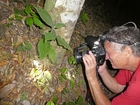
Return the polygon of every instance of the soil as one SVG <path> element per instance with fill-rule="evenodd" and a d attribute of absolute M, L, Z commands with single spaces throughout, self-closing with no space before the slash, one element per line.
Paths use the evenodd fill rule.
<path fill-rule="evenodd" d="M 66 80 L 60 81 L 59 78 L 60 72 L 57 72 L 61 69 L 59 67 L 53 68 L 48 68 L 47 63 L 40 61 L 38 69 L 47 69 L 47 73 L 53 74 L 53 81 L 48 81 L 45 87 L 38 86 L 35 79 L 30 76 L 31 71 L 33 71 L 35 67 L 34 66 L 34 62 L 38 61 L 37 51 L 36 50 L 36 46 L 38 41 L 41 36 L 38 28 L 34 27 L 31 29 L 25 25 L 23 21 L 12 20 L 12 25 L 5 27 L 5 24 L 9 23 L 8 17 L 12 17 L 14 7 L 22 9 L 25 7 L 25 3 L 21 0 L 13 0 L 15 1 L 9 0 L 4 0 L 0 5 L 0 52 L 0 105 L 45 105 L 49 100 L 53 100 L 56 95 L 57 99 L 56 105 L 62 105 L 63 102 L 75 102 L 78 97 L 81 96 L 83 97 L 83 105 L 87 105 L 89 104 L 85 98 L 87 94 L 87 85 L 81 65 L 76 66 L 71 64 L 70 68 L 69 73 L 76 76 L 74 79 L 75 85 L 73 89 L 72 80 L 70 83 Z M 70 45 L 73 49 L 82 43 L 87 35 L 91 35 L 96 36 L 103 33 L 115 25 L 119 25 L 123 24 L 128 21 L 133 20 L 138 23 L 138 27 L 140 22 L 136 19 L 134 14 L 126 18 L 126 15 L 121 13 L 119 9 L 115 9 L 112 7 L 122 7 L 125 0 L 119 4 L 117 0 L 110 1 L 108 0 L 86 0 L 82 12 L 86 14 L 88 18 L 85 24 L 83 23 L 81 15 L 79 18 L 75 27 L 75 29 L 71 38 Z M 19 45 L 25 42 L 30 42 L 33 46 L 30 51 L 21 51 L 19 52 L 16 50 Z M 104 93 L 108 98 L 112 98 L 115 94 L 109 91 L 102 83 L 99 78 L 99 82 Z M 109 70 L 110 74 L 113 75 L 117 72 L 114 70 Z M 29 3 L 36 4 L 35 0 L 31 0 Z M 5 1 L 11 3 L 6 5 L 5 6 Z M 65 56 L 71 56 L 68 52 Z M 91 102 L 93 100 L 88 100 Z"/>

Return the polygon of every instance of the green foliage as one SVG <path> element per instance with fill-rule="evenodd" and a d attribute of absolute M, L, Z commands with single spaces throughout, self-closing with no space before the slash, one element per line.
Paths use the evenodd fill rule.
<path fill-rule="evenodd" d="M 43 28 L 43 25 L 42 22 L 39 20 L 40 19 L 35 16 L 33 16 L 33 21 L 35 25 L 41 28 Z"/>
<path fill-rule="evenodd" d="M 20 99 L 22 101 L 27 99 L 26 94 L 26 92 L 24 91 L 22 91 Z"/>
<path fill-rule="evenodd" d="M 25 43 L 21 43 L 17 48 L 17 51 L 22 51 L 31 50 L 32 46 L 29 42 L 23 42 Z"/>
<path fill-rule="evenodd" d="M 66 43 L 64 39 L 63 39 L 59 36 L 57 34 L 57 39 L 58 45 L 62 46 L 66 49 L 67 49 L 71 50 L 70 46 Z"/>
<path fill-rule="evenodd" d="M 65 24 L 58 22 L 60 23 L 55 23 L 57 24 L 53 27 L 56 29 L 63 27 L 65 27 Z"/>
<path fill-rule="evenodd" d="M 26 16 L 26 14 L 24 10 L 19 10 L 21 9 L 14 8 L 14 15 L 25 16 Z"/>
<path fill-rule="evenodd" d="M 55 5 L 55 4 L 54 0 L 46 0 L 44 6 L 44 8 L 47 12 L 48 11 L 52 10 Z"/>
<path fill-rule="evenodd" d="M 40 59 L 44 59 L 47 55 L 48 56 L 52 63 L 53 61 L 53 64 L 56 60 L 56 54 L 55 49 L 51 43 L 51 41 L 57 41 L 55 42 L 59 45 L 57 46 L 61 46 L 65 49 L 72 51 L 71 47 L 67 44 L 67 42 L 58 35 L 57 36 L 55 30 L 61 28 L 61 27 L 65 27 L 65 24 L 60 22 L 56 23 L 54 23 L 54 22 L 49 14 L 45 9 L 39 8 L 35 6 L 33 6 L 29 4 L 28 4 L 26 5 L 24 10 L 20 10 L 16 8 L 13 10 L 15 11 L 14 14 L 16 20 L 20 20 L 20 21 L 24 19 L 27 26 L 29 26 L 31 29 L 33 25 L 34 25 L 40 28 L 41 29 L 45 28 L 44 27 L 44 25 L 48 27 L 50 30 L 48 32 L 44 32 L 43 35 L 43 36 L 39 41 L 37 47 L 37 49 L 39 53 L 39 57 Z M 28 50 L 27 46 L 28 47 L 32 47 L 29 45 L 22 45 L 18 46 L 17 50 L 21 51 L 26 50 Z M 8 27 L 8 24 L 7 25 Z"/>
<path fill-rule="evenodd" d="M 86 13 L 84 12 L 82 12 L 81 15 L 81 19 L 83 24 L 86 25 L 86 23 L 89 19 Z"/>
<path fill-rule="evenodd" d="M 29 15 L 31 12 L 31 5 L 26 5 L 25 10 L 24 10 L 27 15 Z"/>
<path fill-rule="evenodd" d="M 54 40 L 56 39 L 56 35 L 55 30 L 52 30 L 48 33 L 43 34 L 45 35 L 45 41 L 49 41 Z"/>
<path fill-rule="evenodd" d="M 83 101 L 83 100 L 82 96 L 79 96 L 78 99 L 74 100 L 76 101 L 67 102 L 63 102 L 63 104 L 61 105 L 82 105 Z M 54 97 L 53 100 L 46 103 L 46 105 L 55 105 L 56 101 L 57 103 L 57 98 L 56 96 L 54 100 Z"/>
<path fill-rule="evenodd" d="M 4 25 L 7 27 L 8 27 L 14 24 L 11 22 Z"/>
<path fill-rule="evenodd" d="M 82 95 L 81 97 L 80 95 L 76 101 L 68 102 L 69 103 L 64 102 L 62 105 L 82 105 L 83 101 Z"/>
<path fill-rule="evenodd" d="M 62 91 L 62 94 L 64 94 L 68 93 L 67 87 L 66 89 L 65 87 Z"/>
<path fill-rule="evenodd" d="M 76 64 L 76 60 L 74 56 L 70 56 L 68 59 L 68 63 L 71 64 Z"/>
<path fill-rule="evenodd" d="M 57 34 L 56 36 L 55 29 L 57 29 L 65 26 L 65 24 L 59 22 L 59 23 L 54 24 L 54 23 L 51 17 L 47 11 L 43 9 L 39 8 L 38 8 L 34 6 L 34 7 L 36 11 L 38 15 L 39 13 L 40 19 L 41 17 L 40 21 L 43 20 L 43 21 L 46 25 L 50 27 L 50 31 L 48 33 L 44 33 L 45 38 L 44 36 L 39 42 L 38 45 L 38 49 L 40 57 L 40 59 L 42 59 L 46 57 L 47 55 L 53 63 L 55 62 L 56 58 L 56 54 L 54 48 L 54 47 L 49 43 L 53 40 L 57 41 L 58 45 L 64 47 L 66 49 L 71 50 L 70 46 L 65 42 L 66 41 L 59 36 Z M 45 51 L 46 50 L 48 51 Z"/>
<path fill-rule="evenodd" d="M 70 85 L 72 88 L 73 89 L 74 89 L 75 83 L 73 80 L 70 80 Z"/>
<path fill-rule="evenodd" d="M 45 105 L 53 105 L 55 104 L 51 101 L 50 101 Z"/>
<path fill-rule="evenodd" d="M 55 95 L 52 100 L 55 105 L 56 103 L 58 100 L 58 99 Z"/>
<path fill-rule="evenodd" d="M 79 96 L 77 100 L 76 99 L 76 104 L 78 105 L 82 105 L 83 100 L 82 96 Z"/>
<path fill-rule="evenodd" d="M 36 10 L 36 11 L 44 22 L 52 28 L 53 28 L 54 24 L 52 19 L 48 12 L 45 10 L 34 6 L 34 7 Z"/>
<path fill-rule="evenodd" d="M 32 27 L 33 23 L 33 19 L 31 17 L 27 17 L 25 21 L 28 26 Z"/>
<path fill-rule="evenodd" d="M 60 81 L 67 80 L 66 71 L 67 69 L 66 68 L 62 68 L 61 70 Z"/>

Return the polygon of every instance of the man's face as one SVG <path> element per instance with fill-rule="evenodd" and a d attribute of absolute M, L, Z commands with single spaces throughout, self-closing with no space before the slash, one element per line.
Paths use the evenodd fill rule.
<path fill-rule="evenodd" d="M 111 63 L 113 68 L 118 69 L 125 69 L 126 66 L 128 62 L 127 63 L 128 59 L 126 59 L 124 52 L 125 51 L 116 51 L 115 48 L 114 49 L 111 45 L 111 42 L 107 41 L 107 43 L 106 41 L 104 45 L 106 52 L 106 60 L 109 60 Z"/>

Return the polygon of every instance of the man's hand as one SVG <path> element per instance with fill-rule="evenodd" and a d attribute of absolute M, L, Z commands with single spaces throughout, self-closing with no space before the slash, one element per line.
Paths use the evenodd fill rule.
<path fill-rule="evenodd" d="M 93 77 L 91 78 L 96 77 L 96 68 L 97 64 L 96 63 L 96 59 L 92 52 L 90 51 L 89 50 L 89 54 L 85 54 L 83 57 L 83 61 L 85 66 L 85 70 L 87 78 Z"/>
<path fill-rule="evenodd" d="M 107 71 L 106 62 L 106 60 L 103 65 L 99 66 L 98 72 L 100 73 L 98 74 L 102 74 Z"/>

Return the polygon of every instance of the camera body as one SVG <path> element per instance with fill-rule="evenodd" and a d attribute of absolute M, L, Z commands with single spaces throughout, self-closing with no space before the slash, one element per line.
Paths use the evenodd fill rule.
<path fill-rule="evenodd" d="M 85 42 L 83 43 L 79 46 L 75 48 L 74 49 L 74 55 L 76 59 L 77 64 L 79 64 L 83 62 L 82 58 L 86 53 L 87 55 L 89 51 L 91 51 L 95 57 L 96 58 L 97 66 L 100 66 L 104 63 L 105 59 L 105 54 L 106 54 L 105 50 L 103 46 L 104 38 L 103 36 L 94 36 L 90 35 L 90 36 L 85 37 Z"/>

